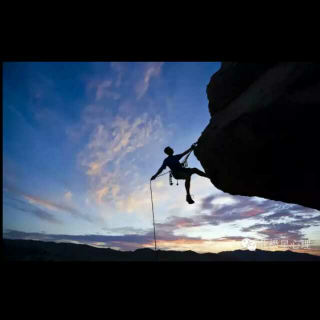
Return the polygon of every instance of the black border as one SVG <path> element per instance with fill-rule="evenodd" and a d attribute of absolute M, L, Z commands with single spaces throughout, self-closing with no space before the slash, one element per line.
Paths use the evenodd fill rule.
<path fill-rule="evenodd" d="M 239 297 L 245 292 L 251 296 L 263 293 L 269 288 L 277 292 L 288 289 L 295 294 L 295 300 L 300 292 L 303 296 L 309 286 L 315 286 L 320 264 L 315 262 L 274 262 L 270 263 L 264 262 L 249 263 L 239 262 L 200 263 L 182 262 L 158 263 L 154 262 L 146 263 L 132 262 L 124 263 L 76 263 L 47 263 L 2 263 L 2 276 L 5 282 L 4 291 L 11 293 L 8 288 L 26 288 L 30 290 L 53 286 L 62 292 L 67 286 L 71 291 L 84 290 L 86 286 L 106 287 L 115 286 L 125 291 L 129 289 L 132 282 L 136 284 L 134 288 L 146 288 L 146 295 L 151 294 L 152 290 L 157 290 L 165 285 L 167 292 L 186 287 L 191 295 L 197 295 L 197 292 L 192 292 L 191 285 L 202 285 L 210 291 L 227 287 L 229 295 Z M 91 41 L 85 41 L 81 38 L 71 42 L 56 35 L 56 42 L 49 37 L 48 41 L 39 41 L 30 35 L 24 38 L 24 33 L 20 37 L 8 36 L 3 43 L 2 61 L 246 61 L 251 60 L 304 61 L 317 60 L 319 56 L 319 48 L 303 45 L 309 40 L 290 42 L 287 37 L 281 44 L 267 41 L 249 43 L 243 39 L 234 40 L 224 33 L 222 42 L 217 35 L 220 31 L 212 32 L 210 37 L 187 41 L 182 37 L 175 41 L 174 45 L 167 39 L 160 39 L 156 36 L 154 42 L 149 43 L 147 39 L 143 38 L 144 45 L 134 39 L 120 38 L 119 42 L 113 42 L 106 37 L 106 45 L 97 46 L 95 40 L 89 37 Z M 268 304 L 273 305 L 274 299 L 271 295 Z M 130 290 L 131 297 L 136 294 L 134 290 Z M 318 42 L 313 37 L 312 44 Z M 259 289 L 257 294 L 257 285 Z"/>

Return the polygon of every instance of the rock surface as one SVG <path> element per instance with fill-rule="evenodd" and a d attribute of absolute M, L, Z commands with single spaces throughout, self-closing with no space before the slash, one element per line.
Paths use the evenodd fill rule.
<path fill-rule="evenodd" d="M 209 125 L 202 133 L 195 154 L 214 185 L 219 189 L 232 195 L 255 196 L 284 202 L 293 203 L 320 210 L 320 130 L 319 126 L 320 116 L 320 64 L 309 62 L 288 62 L 254 63 L 228 62 L 222 64 L 221 69 L 212 76 L 207 88 L 207 93 L 211 118 Z"/>

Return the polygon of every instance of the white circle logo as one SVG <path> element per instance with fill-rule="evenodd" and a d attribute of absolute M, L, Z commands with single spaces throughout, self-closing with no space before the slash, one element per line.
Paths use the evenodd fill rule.
<path fill-rule="evenodd" d="M 242 240 L 241 243 L 243 248 L 247 248 L 250 251 L 255 251 L 256 249 L 256 243 L 248 238 L 246 238 Z"/>
<path fill-rule="evenodd" d="M 247 248 L 248 248 L 249 251 L 255 251 L 256 249 L 256 244 L 254 242 L 250 241 Z"/>
<path fill-rule="evenodd" d="M 248 238 L 244 238 L 246 239 L 243 239 L 241 243 L 242 245 L 242 247 L 247 248 L 248 245 L 251 240 Z"/>

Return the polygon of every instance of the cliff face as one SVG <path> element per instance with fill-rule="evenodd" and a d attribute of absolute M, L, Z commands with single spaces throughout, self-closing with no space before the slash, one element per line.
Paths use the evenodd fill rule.
<path fill-rule="evenodd" d="M 242 63 L 238 62 L 223 63 L 220 70 L 213 75 L 207 87 L 207 92 L 211 121 L 200 137 L 195 154 L 213 183 L 219 190 L 235 195 L 256 196 L 279 201 L 298 204 L 320 210 L 320 70 L 320 64 L 305 62 Z"/>

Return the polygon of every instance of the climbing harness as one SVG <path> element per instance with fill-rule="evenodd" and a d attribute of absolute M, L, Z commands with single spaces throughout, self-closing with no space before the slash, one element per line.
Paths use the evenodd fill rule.
<path fill-rule="evenodd" d="M 182 164 L 181 162 L 183 168 L 187 168 L 188 166 L 188 158 L 192 152 L 194 150 L 191 150 L 186 156 L 182 162 Z M 169 178 L 169 183 L 172 187 L 173 183 L 172 180 L 173 176 L 171 170 L 168 172 L 170 173 Z M 178 180 L 177 178 L 177 184 L 175 185 L 179 185 Z M 192 144 L 194 145 L 198 144 L 196 143 Z"/>
<path fill-rule="evenodd" d="M 151 184 L 152 180 L 150 180 L 150 190 L 151 194 L 152 212 L 153 218 L 154 234 L 155 252 L 156 261 L 158 261 L 157 247 L 156 244 L 156 229 L 154 215 L 154 209 L 152 191 L 152 186 Z M 187 160 L 193 150 L 191 150 L 186 156 L 182 163 L 183 168 L 187 168 L 188 167 L 188 163 Z M 172 180 L 172 175 L 171 170 L 167 172 L 157 176 L 159 177 L 167 174 L 170 173 L 169 178 L 170 185 L 173 185 Z M 194 145 L 198 144 L 196 143 L 192 144 Z M 178 178 L 177 180 L 177 186 L 178 184 Z M 192 197 L 193 199 L 193 196 Z"/>

